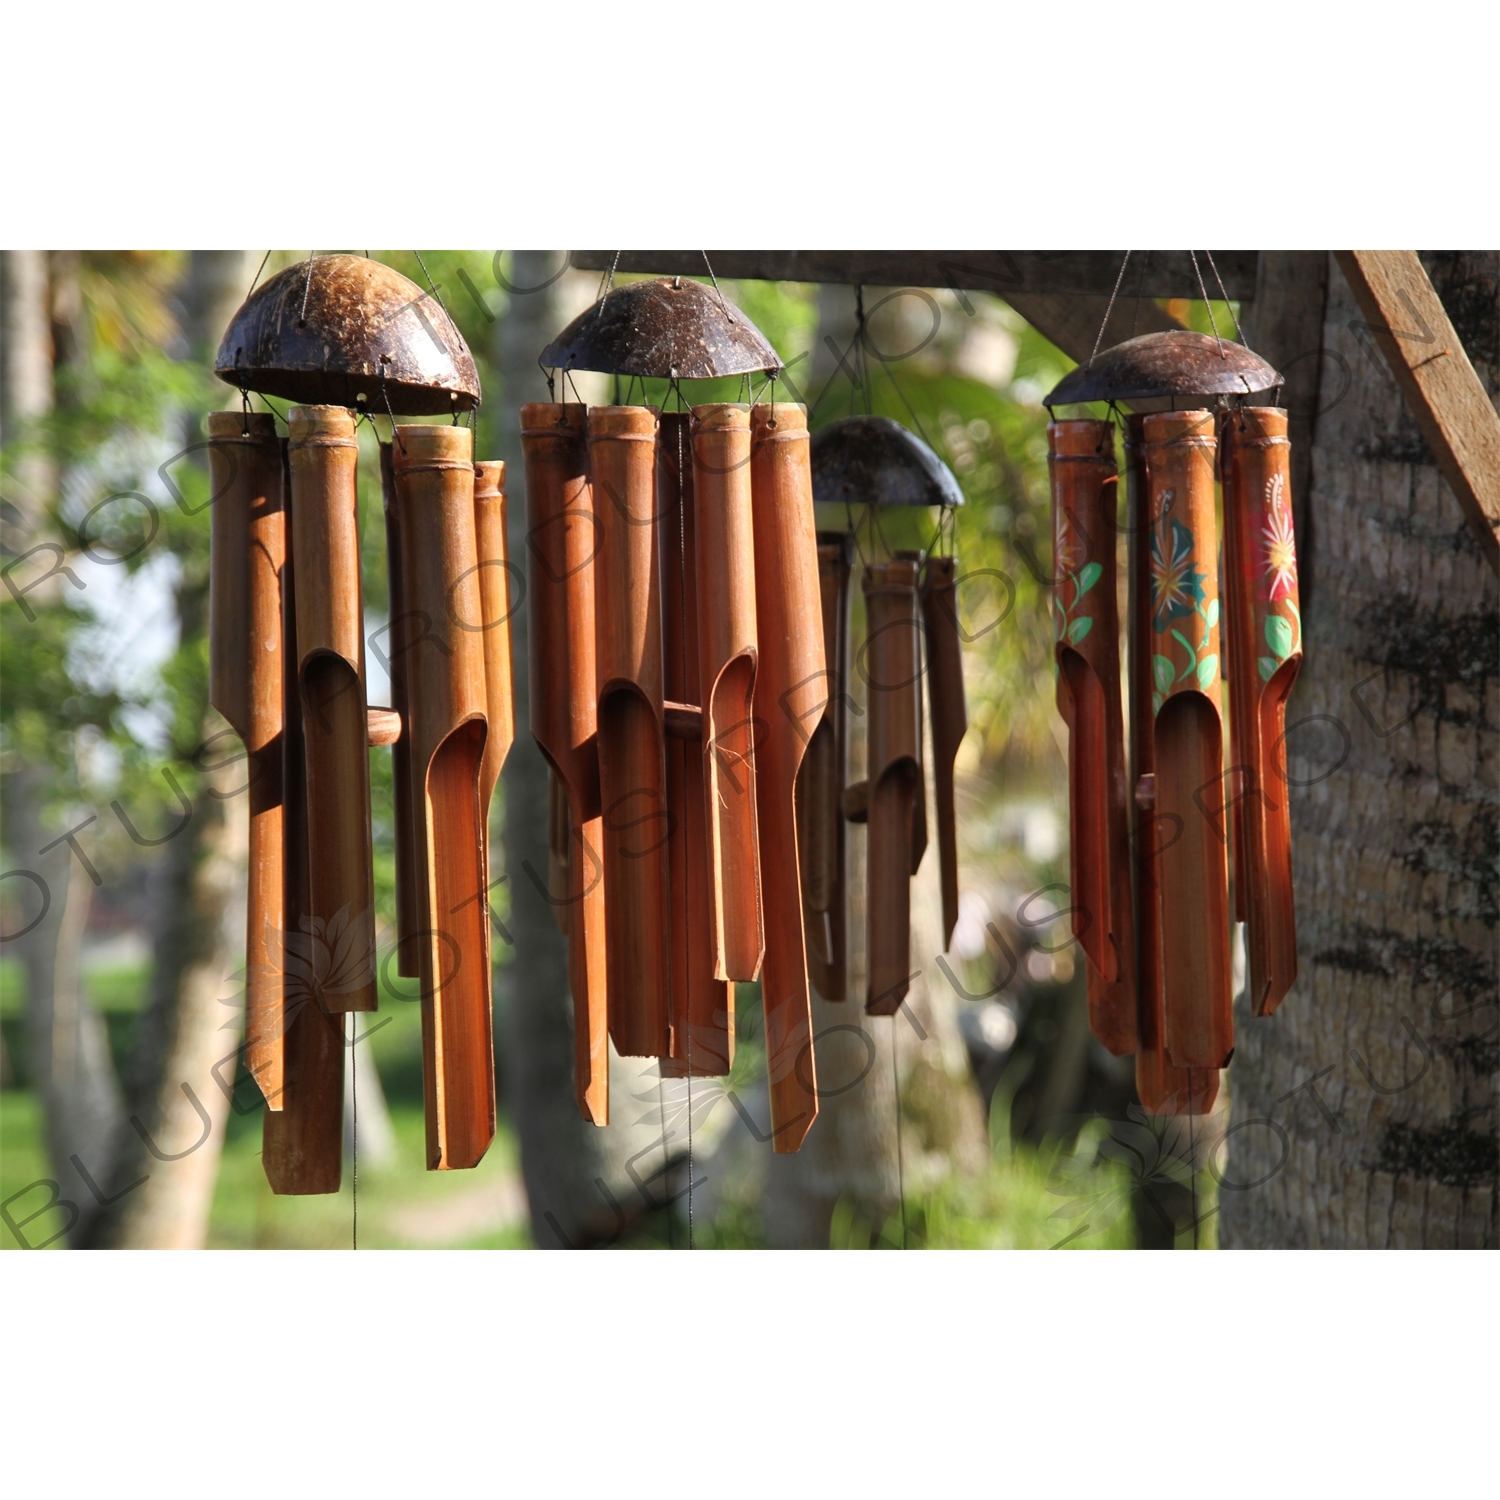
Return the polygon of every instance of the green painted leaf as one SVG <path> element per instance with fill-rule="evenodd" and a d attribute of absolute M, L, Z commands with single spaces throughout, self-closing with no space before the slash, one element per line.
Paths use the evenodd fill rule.
<path fill-rule="evenodd" d="M 1164 693 L 1171 687 L 1176 676 L 1175 667 L 1170 658 L 1156 653 L 1152 659 L 1153 672 L 1156 688 L 1159 694 Z"/>
<path fill-rule="evenodd" d="M 1198 662 L 1196 670 L 1197 681 L 1200 689 L 1205 692 L 1210 692 L 1219 677 L 1219 659 L 1217 653 L 1210 653 Z"/>
<path fill-rule="evenodd" d="M 1089 591 L 1098 581 L 1102 573 L 1102 568 L 1100 564 L 1095 562 L 1089 562 L 1079 572 L 1076 600 Z"/>
<path fill-rule="evenodd" d="M 1209 601 L 1205 617 L 1210 630 L 1218 624 L 1220 616 L 1220 603 L 1217 597 Z"/>
<path fill-rule="evenodd" d="M 1274 658 L 1263 656 L 1258 658 L 1258 667 L 1263 680 L 1268 682 L 1275 672 L 1279 664 Z"/>
<path fill-rule="evenodd" d="M 1094 620 L 1090 617 L 1079 617 L 1070 624 L 1067 631 L 1067 638 L 1073 645 L 1077 645 L 1088 635 Z"/>
<path fill-rule="evenodd" d="M 1164 701 L 1162 693 L 1154 691 L 1152 696 L 1153 708 L 1153 714 L 1159 713 Z"/>
<path fill-rule="evenodd" d="M 1278 660 L 1285 660 L 1293 651 L 1293 633 L 1289 622 L 1278 615 L 1268 615 L 1265 622 L 1265 633 L 1268 645 Z"/>

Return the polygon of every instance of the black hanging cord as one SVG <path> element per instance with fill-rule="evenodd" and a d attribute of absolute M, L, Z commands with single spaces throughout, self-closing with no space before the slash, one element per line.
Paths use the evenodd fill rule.
<path fill-rule="evenodd" d="M 1212 273 L 1220 291 L 1221 297 L 1229 311 L 1234 324 L 1236 338 L 1245 348 L 1249 348 L 1248 344 L 1245 339 L 1232 304 L 1228 298 L 1221 278 L 1214 263 L 1211 252 L 1206 250 L 1205 253 Z"/>
<path fill-rule="evenodd" d="M 1218 347 L 1221 359 L 1225 358 L 1222 339 L 1218 331 L 1217 326 L 1202 277 L 1195 252 L 1190 249 L 1189 253 L 1198 282 L 1201 295 L 1205 305 Z"/>
<path fill-rule="evenodd" d="M 908 1232 L 906 1208 L 904 1194 L 904 1173 L 902 1143 L 899 1073 L 897 1058 L 897 1035 L 895 1025 L 895 1012 L 890 1015 L 895 1107 L 896 1148 L 898 1174 L 898 1192 L 900 1205 L 902 1232 L 902 1250 L 908 1249 Z"/>
<path fill-rule="evenodd" d="M 271 251 L 268 249 L 265 253 L 249 289 L 246 294 L 246 301 L 253 292 L 270 257 Z"/>
<path fill-rule="evenodd" d="M 358 1022 L 357 1015 L 350 1013 L 350 1031 L 355 1043 L 350 1048 L 352 1110 L 351 1135 L 353 1216 L 352 1221 L 352 1248 L 357 1252 L 358 1246 L 357 1194 L 358 1189 L 357 1122 L 357 1064 Z"/>
<path fill-rule="evenodd" d="M 396 421 L 391 404 L 387 387 L 386 370 L 386 364 L 383 360 L 380 367 L 381 371 L 381 393 L 392 427 L 392 438 L 404 456 L 407 451 L 397 429 Z"/>
<path fill-rule="evenodd" d="M 452 318 L 441 298 L 440 294 L 426 266 L 420 251 L 413 251 L 428 282 L 431 292 L 448 321 L 456 328 Z"/>
<path fill-rule="evenodd" d="M 1131 254 L 1131 250 L 1126 250 L 1111 295 L 1086 368 L 1091 368 L 1098 351 Z"/>

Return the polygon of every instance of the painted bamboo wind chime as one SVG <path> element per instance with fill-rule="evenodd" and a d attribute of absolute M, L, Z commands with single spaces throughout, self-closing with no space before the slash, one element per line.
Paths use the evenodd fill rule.
<path fill-rule="evenodd" d="M 393 270 L 363 257 L 331 255 L 291 267 L 252 292 L 231 323 L 216 358 L 216 374 L 243 392 L 244 409 L 209 416 L 212 481 L 211 699 L 243 738 L 252 763 L 244 1064 L 265 1098 L 263 1165 L 274 1192 L 335 1193 L 341 1177 L 345 1052 L 353 1056 L 355 1014 L 378 1007 L 368 747 L 390 745 L 394 757 L 399 974 L 420 978 L 428 1168 L 474 1167 L 495 1133 L 495 1093 L 489 958 L 487 808 L 513 735 L 503 463 L 474 463 L 471 428 L 456 425 L 481 399 L 475 363 L 440 303 Z M 390 416 L 394 440 L 380 450 L 390 585 L 389 659 L 393 707 L 367 705 L 357 500 L 357 421 L 376 413 Z M 293 401 L 281 438 L 273 415 L 249 410 L 249 392 Z M 397 424 L 400 416 L 453 415 L 453 425 Z"/>
<path fill-rule="evenodd" d="M 1297 975 L 1284 734 L 1286 702 L 1301 663 L 1302 643 L 1291 505 L 1286 411 L 1243 402 L 1245 397 L 1280 387 L 1282 377 L 1242 345 L 1182 330 L 1130 339 L 1075 370 L 1045 399 L 1049 409 L 1077 403 L 1171 401 L 1172 409 L 1125 416 L 1129 744 L 1121 698 L 1116 566 L 1117 466 L 1112 421 L 1053 419 L 1048 428 L 1054 531 L 1054 599 L 1058 710 L 1068 724 L 1073 930 L 1086 957 L 1090 1026 L 1112 1054 L 1135 1054 L 1139 1098 L 1155 1114 L 1201 1114 L 1211 1108 L 1233 1049 L 1229 871 L 1233 867 L 1233 917 L 1245 923 L 1249 996 L 1255 1016 L 1274 1013 Z M 1222 585 L 1215 487 L 1222 480 Z M 1228 678 L 1229 734 L 1226 746 L 1221 678 Z"/>

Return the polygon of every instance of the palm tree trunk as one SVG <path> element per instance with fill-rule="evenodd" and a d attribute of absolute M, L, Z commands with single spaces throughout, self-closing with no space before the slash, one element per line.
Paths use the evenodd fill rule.
<path fill-rule="evenodd" d="M 1221 1169 L 1222 1243 L 1233 1246 L 1494 1248 L 1497 1244 L 1496 997 L 1497 724 L 1500 720 L 1496 583 L 1336 268 L 1310 266 L 1305 275 L 1326 277 L 1319 415 L 1312 433 L 1310 507 L 1318 586 L 1305 620 L 1305 661 L 1288 714 L 1288 753 L 1298 920 L 1300 979 L 1273 1019 L 1253 1020 L 1238 1006 L 1238 1046 L 1231 1073 L 1232 1123 Z M 1500 394 L 1500 253 L 1446 252 L 1421 256 L 1469 356 L 1493 397 Z M 1282 367 L 1304 349 L 1263 349 Z"/>

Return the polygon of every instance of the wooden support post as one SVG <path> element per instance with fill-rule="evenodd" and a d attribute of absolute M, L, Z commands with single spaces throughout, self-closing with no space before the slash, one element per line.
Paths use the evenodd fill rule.
<path fill-rule="evenodd" d="M 1374 336 L 1444 476 L 1454 492 L 1491 568 L 1500 574 L 1500 420 L 1415 251 L 1339 251 L 1334 253 Z"/>

